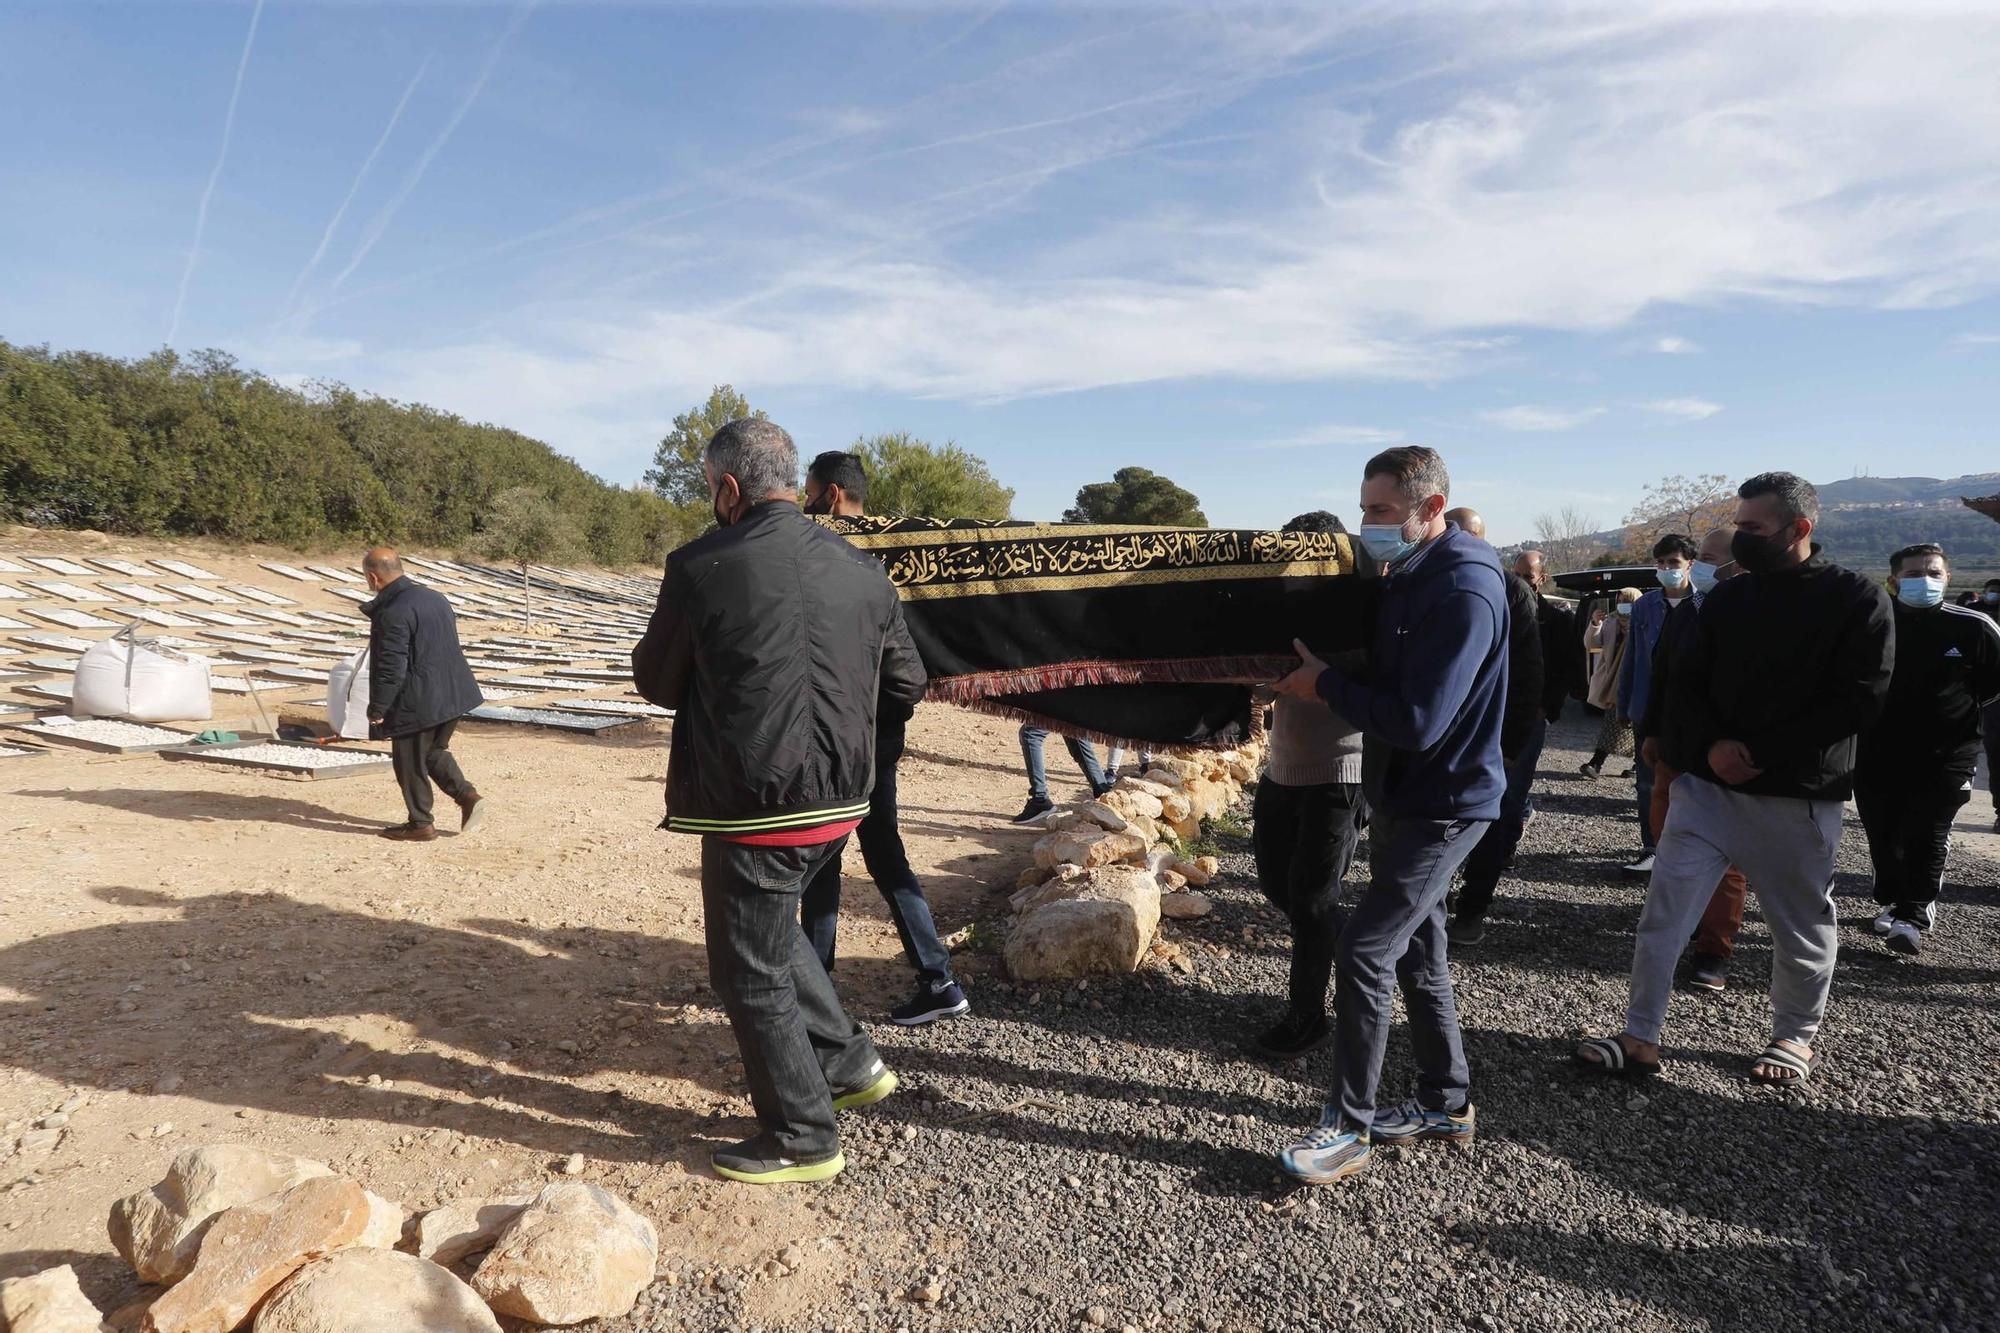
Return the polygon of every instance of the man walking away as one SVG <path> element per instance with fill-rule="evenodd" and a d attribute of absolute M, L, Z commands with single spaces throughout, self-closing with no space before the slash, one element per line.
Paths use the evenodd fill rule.
<path fill-rule="evenodd" d="M 1651 549 L 1660 586 L 1646 591 L 1633 606 L 1628 627 L 1630 637 L 1619 676 L 1617 710 L 1636 727 L 1648 706 L 1654 653 L 1667 613 L 1692 598 L 1691 568 L 1699 552 L 1690 537 L 1675 533 L 1661 537 Z M 1641 842 L 1640 856 L 1622 868 L 1628 876 L 1649 875 L 1654 862 L 1655 833 L 1650 818 L 1655 769 L 1641 755 L 1634 769 L 1637 811 Z"/>
<path fill-rule="evenodd" d="M 1558 722 L 1566 702 L 1583 684 L 1583 649 L 1574 609 L 1547 596 L 1545 592 L 1549 579 L 1543 554 L 1533 549 L 1520 553 L 1512 571 L 1534 590 L 1536 618 L 1542 641 L 1544 718 L 1550 723 Z"/>
<path fill-rule="evenodd" d="M 633 655 L 634 682 L 645 699 L 677 712 L 667 774 L 667 830 L 700 835 L 702 890 L 710 976 L 739 1044 L 760 1133 L 712 1154 L 713 1168 L 724 1178 L 763 1184 L 825 1180 L 844 1169 L 835 1111 L 881 1100 L 897 1086 L 868 1038 L 845 1012 L 798 922 L 801 890 L 869 811 L 878 700 L 885 695 L 911 707 L 925 685 L 921 668 L 898 629 L 900 603 L 877 562 L 803 515 L 797 505 L 798 459 L 790 436 L 769 420 L 728 422 L 706 445 L 703 463 L 718 529 L 670 554 L 653 616 Z"/>
<path fill-rule="evenodd" d="M 1456 913 L 1447 928 L 1452 945 L 1472 945 L 1484 939 L 1484 920 L 1501 876 L 1509 869 L 1527 821 L 1529 794 L 1546 737 L 1543 690 L 1544 662 L 1534 589 L 1515 574 L 1505 574 L 1508 615 L 1508 678 L 1500 744 L 1507 779 L 1498 818 L 1488 826 L 1465 860 Z M 1485 540 L 1484 520 L 1475 510 L 1461 507 L 1447 512 L 1446 518 L 1471 536 Z"/>
<path fill-rule="evenodd" d="M 1982 713 L 2000 694 L 2000 628 L 1981 612 L 1946 603 L 1949 569 L 1944 550 L 1930 543 L 1900 549 L 1891 556 L 1891 580 L 1895 590 L 1895 664 L 1883 713 L 1859 740 L 1854 794 L 1873 862 L 1875 899 L 1883 908 L 1872 925 L 1891 950 L 1913 956 L 1920 952 L 1922 934 L 1935 927 L 1937 899 L 1949 855 L 1951 830 L 1958 810 L 1969 801 L 1983 736 Z"/>
<path fill-rule="evenodd" d="M 897 771 L 916 699 L 888 692 L 889 685 L 906 692 L 909 682 L 900 675 L 884 673 L 884 692 L 877 706 L 873 788 L 868 812 L 855 831 L 866 869 L 886 903 L 907 960 L 918 974 L 914 997 L 889 1012 L 893 1024 L 911 1026 L 965 1014 L 971 1007 L 952 973 L 948 951 L 939 937 L 925 893 L 910 865 L 897 822 Z M 805 513 L 857 517 L 864 516 L 868 481 L 860 456 L 849 452 L 831 451 L 818 455 L 808 467 L 805 490 Z M 803 928 L 824 968 L 830 973 L 835 965 L 843 857 L 838 852 L 826 859 L 803 889 L 801 907 Z M 895 622 L 893 651 L 899 660 L 915 660 L 916 652 L 900 615 Z M 922 687 L 921 665 L 916 668 L 919 693 Z"/>
<path fill-rule="evenodd" d="M 442 594 L 407 577 L 395 550 L 385 547 L 368 550 L 361 565 L 374 598 L 360 606 L 370 622 L 370 727 L 391 740 L 392 768 L 406 803 L 406 822 L 383 829 L 379 836 L 398 841 L 433 841 L 437 836 L 433 816 L 433 782 L 461 811 L 460 833 L 474 833 L 484 820 L 483 798 L 464 777 L 448 747 L 458 719 L 483 703 L 483 697 L 460 645 L 452 606 Z"/>
<path fill-rule="evenodd" d="M 1051 733 L 1045 728 L 1024 724 L 1018 732 L 1029 785 L 1029 797 L 1022 810 L 1011 822 L 1018 824 L 1033 824 L 1056 809 L 1049 793 L 1045 759 L 1045 743 Z M 1094 797 L 1102 797 L 1111 789 L 1112 781 L 1103 769 L 1094 745 L 1088 740 L 1065 735 L 1063 739 L 1070 755 L 1084 777 Z"/>
<path fill-rule="evenodd" d="M 1474 1113 L 1446 954 L 1445 899 L 1452 875 L 1497 814 L 1505 786 L 1500 740 L 1507 685 L 1507 608 L 1503 577 L 1493 549 L 1443 519 L 1450 484 L 1442 458 L 1429 448 L 1406 446 L 1379 453 L 1363 469 L 1361 541 L 1386 571 L 1367 682 L 1329 667 L 1298 642 L 1302 665 L 1279 683 L 1279 692 L 1299 700 L 1318 698 L 1363 731 L 1363 785 L 1370 812 L 1370 884 L 1343 924 L 1336 956 L 1336 1034 L 1333 1046 L 1333 1091 L 1319 1125 L 1278 1154 L 1282 1169 L 1308 1183 L 1330 1183 L 1365 1169 L 1373 1143 L 1402 1144 L 1428 1138 L 1469 1145 L 1474 1132 Z M 1415 1099 L 1378 1115 L 1376 1097 L 1392 1008 L 1392 983 L 1401 983 L 1420 1086 Z"/>
<path fill-rule="evenodd" d="M 1703 537 L 1690 570 L 1691 595 L 1668 611 L 1654 649 L 1645 711 L 1635 722 L 1641 743 L 1640 763 L 1655 767 L 1651 806 L 1647 816 L 1656 841 L 1662 832 L 1670 809 L 1673 783 L 1681 774 L 1659 752 L 1671 694 L 1674 663 L 1694 638 L 1701 603 L 1719 580 L 1733 576 L 1737 569 L 1729 555 L 1731 533 L 1726 529 L 1715 529 Z M 1685 982 L 1691 989 L 1717 994 L 1726 988 L 1728 964 L 1743 917 L 1748 886 L 1741 871 L 1732 865 L 1725 870 L 1694 933 Z"/>
<path fill-rule="evenodd" d="M 1367 815 L 1361 790 L 1362 744 L 1361 733 L 1316 695 L 1307 699 L 1280 695 L 1275 701 L 1266 769 L 1255 790 L 1252 816 L 1254 853 L 1260 890 L 1289 920 L 1292 942 L 1287 1008 L 1281 1019 L 1254 1039 L 1254 1048 L 1272 1059 L 1290 1060 L 1319 1047 L 1332 1035 L 1325 1011 L 1339 931 L 1338 899 Z M 1345 532 L 1337 516 L 1322 511 L 1299 516 L 1285 526 L 1285 532 Z"/>
<path fill-rule="evenodd" d="M 1831 880 L 1845 800 L 1851 795 L 1856 736 L 1876 720 L 1887 692 L 1894 654 L 1894 626 L 1888 598 L 1872 581 L 1825 561 L 1811 540 L 1819 511 L 1813 486 L 1788 472 L 1755 475 L 1741 485 L 1732 552 L 1745 573 L 1712 589 L 1698 615 L 1695 640 L 1675 663 L 1661 752 L 1679 771 L 1638 929 L 1625 1028 L 1618 1037 L 1589 1039 L 1575 1056 L 1592 1073 L 1657 1073 L 1660 1036 L 1678 955 L 1725 869 L 1733 863 L 1746 872 L 1772 936 L 1774 1037 L 1750 1067 L 1753 1080 L 1792 1085 L 1809 1078 L 1819 1061 L 1811 1046 L 1823 1016 L 1838 946 Z"/>

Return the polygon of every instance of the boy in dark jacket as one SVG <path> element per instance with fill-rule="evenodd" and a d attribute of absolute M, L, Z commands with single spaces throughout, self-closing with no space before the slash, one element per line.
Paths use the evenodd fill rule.
<path fill-rule="evenodd" d="M 381 837 L 401 841 L 427 841 L 436 839 L 431 788 L 433 783 L 461 808 L 461 833 L 475 832 L 484 814 L 483 799 L 464 777 L 448 747 L 458 719 L 483 703 L 483 697 L 459 643 L 453 609 L 442 593 L 414 582 L 405 573 L 395 550 L 375 547 L 364 556 L 362 570 L 376 597 L 360 607 L 370 620 L 370 716 L 372 730 L 392 740 L 392 768 L 406 802 L 407 822 L 381 830 Z"/>

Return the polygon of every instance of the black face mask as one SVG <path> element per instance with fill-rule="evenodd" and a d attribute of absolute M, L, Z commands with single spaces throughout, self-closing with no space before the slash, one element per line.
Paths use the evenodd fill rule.
<path fill-rule="evenodd" d="M 1783 566 L 1785 556 L 1794 543 L 1790 526 L 1765 538 L 1739 531 L 1734 533 L 1731 540 L 1731 554 L 1735 563 L 1747 572 L 1756 573 L 1770 572 Z"/>
<path fill-rule="evenodd" d="M 822 492 L 820 496 L 803 507 L 803 512 L 808 516 L 823 516 L 832 514 L 833 510 L 830 490 Z"/>

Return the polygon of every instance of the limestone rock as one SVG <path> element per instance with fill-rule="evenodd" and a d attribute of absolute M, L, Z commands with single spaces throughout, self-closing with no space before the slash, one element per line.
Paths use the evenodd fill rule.
<path fill-rule="evenodd" d="M 253 1333 L 463 1333 L 499 1333 L 499 1322 L 470 1286 L 443 1267 L 412 1255 L 372 1248 L 356 1248 L 307 1264 L 281 1286 L 257 1314 Z"/>
<path fill-rule="evenodd" d="M 633 1308 L 641 1291 L 653 1280 L 658 1238 L 651 1223 L 600 1186 L 585 1182 L 566 1182 L 546 1187 L 506 1228 L 473 1277 L 473 1287 L 498 1314 L 549 1324 L 569 1324 L 624 1315 Z"/>
<path fill-rule="evenodd" d="M 1128 776 L 1121 779 L 1115 784 L 1112 795 L 1133 798 L 1143 797 L 1153 802 L 1160 801 L 1175 791 L 1174 787 L 1149 781 L 1140 777 Z M 1134 808 L 1156 819 L 1160 812 L 1147 807 L 1146 803 L 1135 799 Z"/>
<path fill-rule="evenodd" d="M 1258 778 L 1258 770 L 1254 763 L 1244 756 L 1239 755 L 1228 762 L 1228 773 L 1231 780 L 1240 785 L 1248 785 Z"/>
<path fill-rule="evenodd" d="M 1169 895 L 1181 892 L 1188 885 L 1185 877 L 1171 870 L 1156 872 L 1156 879 L 1160 885 L 1163 895 Z"/>
<path fill-rule="evenodd" d="M 1174 861 L 1172 871 L 1181 876 L 1190 884 L 1206 887 L 1210 882 L 1212 872 L 1201 864 L 1205 860 L 1214 863 L 1214 858 L 1193 858 Z"/>
<path fill-rule="evenodd" d="M 1192 920 L 1207 916 L 1213 909 L 1214 904 L 1207 896 L 1198 892 L 1173 892 L 1164 894 L 1161 899 L 1161 914 L 1168 919 L 1179 920 Z"/>
<path fill-rule="evenodd" d="M 1154 767 L 1141 776 L 1149 783 L 1172 790 L 1178 790 L 1183 784 L 1183 778 L 1176 772 Z"/>
<path fill-rule="evenodd" d="M 1202 759 L 1185 758 L 1177 755 L 1159 755 L 1154 757 L 1152 767 L 1145 776 L 1150 780 L 1159 780 L 1152 777 L 1155 772 L 1164 772 L 1184 784 L 1189 780 L 1203 776 L 1206 768 L 1206 761 Z"/>
<path fill-rule="evenodd" d="M 1126 831 L 1138 837 L 1143 842 L 1149 846 L 1160 839 L 1160 831 L 1156 822 L 1145 814 L 1134 813 L 1126 817 Z"/>
<path fill-rule="evenodd" d="M 457 1200 L 422 1214 L 416 1225 L 416 1254 L 438 1265 L 452 1265 L 467 1257 L 490 1249 L 508 1224 L 535 1198 L 532 1194 L 515 1195 Z"/>
<path fill-rule="evenodd" d="M 1147 845 L 1134 834 L 1095 829 L 1052 834 L 1038 841 L 1034 850 L 1036 865 L 1046 867 L 1069 864 L 1089 869 L 1144 855 Z"/>
<path fill-rule="evenodd" d="M 107 1328 L 96 1306 L 83 1294 L 73 1268 L 66 1265 L 23 1277 L 0 1280 L 0 1327 L 15 1333 L 102 1333 Z"/>
<path fill-rule="evenodd" d="M 169 1285 L 181 1279 L 192 1269 L 203 1232 L 212 1219 L 226 1209 L 281 1193 L 308 1179 L 332 1175 L 327 1165 L 311 1160 L 239 1145 L 209 1145 L 184 1150 L 173 1159 L 161 1183 L 114 1203 L 109 1220 L 109 1235 L 115 1247 L 144 1282 Z"/>
<path fill-rule="evenodd" d="M 367 1226 L 369 1207 L 365 1191 L 355 1182 L 331 1176 L 308 1179 L 281 1195 L 228 1209 L 213 1221 L 202 1238 L 193 1270 L 153 1305 L 141 1327 L 142 1333 L 226 1333 L 242 1324 L 269 1293 L 307 1263 L 353 1245 Z"/>
<path fill-rule="evenodd" d="M 1127 821 L 1121 813 L 1102 801 L 1094 800 L 1076 806 L 1076 814 L 1112 832 L 1124 832 L 1127 827 Z"/>
<path fill-rule="evenodd" d="M 1030 865 L 1021 872 L 1017 879 L 1015 887 L 1017 891 L 1024 890 L 1040 885 L 1047 878 L 1049 873 L 1048 869 L 1037 865 Z"/>
<path fill-rule="evenodd" d="M 361 1247 L 380 1249 L 395 1249 L 401 1240 L 407 1215 L 401 1205 L 368 1191 L 363 1190 L 369 1211 L 361 1237 L 354 1243 Z"/>
<path fill-rule="evenodd" d="M 1220 863 L 1217 857 L 1210 855 L 1205 855 L 1196 858 L 1193 863 L 1196 868 L 1204 877 L 1201 882 L 1205 884 L 1213 881 L 1220 872 Z"/>
<path fill-rule="evenodd" d="M 1093 870 L 1068 886 L 1069 896 L 1034 907 L 1015 924 L 1006 941 L 1005 955 L 1009 971 L 1019 981 L 1061 980 L 1134 971 L 1153 939 L 1160 915 L 1160 889 L 1151 874 L 1141 867 L 1112 866 Z"/>

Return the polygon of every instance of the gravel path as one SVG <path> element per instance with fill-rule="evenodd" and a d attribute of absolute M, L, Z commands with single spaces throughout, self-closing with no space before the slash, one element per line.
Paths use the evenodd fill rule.
<path fill-rule="evenodd" d="M 1616 1029 L 1642 889 L 1618 878 L 1636 838 L 1628 783 L 1575 774 L 1593 727 L 1572 721 L 1550 738 L 1534 822 L 1480 945 L 1453 958 L 1481 1122 L 1475 1148 L 1381 1151 L 1366 1176 L 1326 1190 L 1289 1189 L 1271 1166 L 1271 1152 L 1318 1115 L 1327 1055 L 1279 1068 L 1243 1056 L 1240 1042 L 1272 1016 L 1289 949 L 1283 923 L 1257 896 L 1243 840 L 1229 839 L 1213 916 L 1166 929 L 1194 960 L 1193 976 L 1162 970 L 1060 992 L 1010 990 L 990 953 L 966 958 L 976 1015 L 919 1031 L 875 1030 L 905 1089 L 887 1103 L 847 1117 L 850 1170 L 833 1185 L 789 1193 L 824 1215 L 822 1249 L 840 1249 L 852 1276 L 782 1327 L 950 1329 L 1950 1329 L 2000 1328 L 2000 1081 L 1986 1062 L 2000 1047 L 1995 984 L 2000 978 L 2000 862 L 1963 851 L 1954 860 L 1940 933 L 1920 961 L 1893 957 L 1869 936 L 1865 843 L 1850 818 L 1839 861 L 1843 951 L 1815 1083 L 1795 1092 L 1754 1087 L 1744 1070 L 1767 1034 L 1768 935 L 1752 909 L 1726 996 L 1677 995 L 1667 1031 L 1668 1075 L 1643 1089 L 1585 1081 L 1565 1065 L 1576 1035 Z M 753 1284 L 794 1282 L 776 1264 L 724 1269 L 667 1254 L 661 1281 L 619 1330 L 742 1328 Z M 1399 1026 L 1388 1050 L 1383 1099 L 1399 1098 L 1412 1082 L 1406 1034 Z M 999 933 L 1002 895 L 981 930 Z"/>

